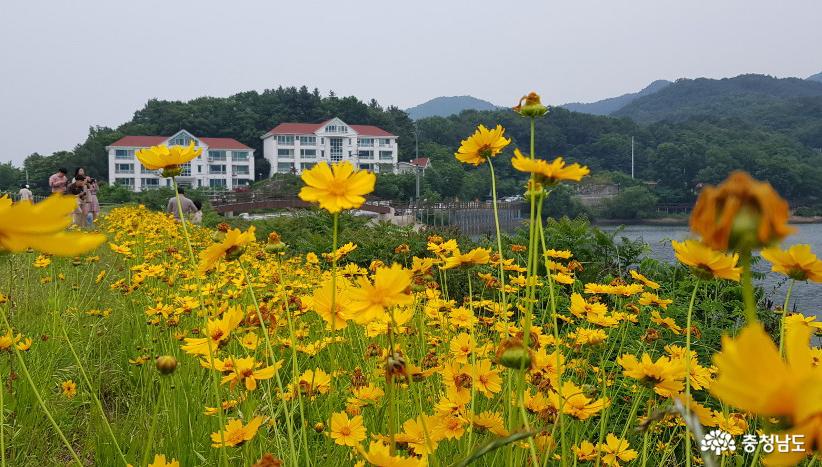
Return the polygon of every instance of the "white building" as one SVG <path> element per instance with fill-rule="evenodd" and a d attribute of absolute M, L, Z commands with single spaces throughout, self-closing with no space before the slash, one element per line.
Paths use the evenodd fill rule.
<path fill-rule="evenodd" d="M 133 191 L 137 191 L 171 185 L 171 180 L 162 178 L 159 171 L 149 170 L 142 166 L 135 156 L 136 151 L 152 146 L 161 145 L 177 145 L 188 146 L 192 140 L 196 148 L 202 148 L 202 154 L 182 167 L 182 172 L 177 178 L 178 183 L 182 186 L 232 190 L 236 188 L 250 185 L 254 179 L 254 150 L 247 146 L 231 138 L 223 138 L 195 137 L 184 129 L 170 137 L 162 136 L 126 136 L 106 147 L 108 152 L 109 170 L 109 183 L 126 186 Z"/>
<path fill-rule="evenodd" d="M 356 167 L 377 172 L 396 172 L 398 159 L 397 136 L 375 126 L 365 125 L 348 125 L 337 117 L 320 123 L 281 123 L 262 136 L 264 156 L 271 164 L 271 176 L 275 173 L 299 173 L 321 161 L 332 163 L 344 160 L 349 161 Z"/>

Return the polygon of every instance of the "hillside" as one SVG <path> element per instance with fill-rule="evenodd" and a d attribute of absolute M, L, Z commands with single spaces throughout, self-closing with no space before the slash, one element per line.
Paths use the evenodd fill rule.
<path fill-rule="evenodd" d="M 613 113 L 614 116 L 630 118 L 638 123 L 650 123 L 663 120 L 674 121 L 683 121 L 695 117 L 727 118 L 744 117 L 749 114 L 759 112 L 771 105 L 782 104 L 787 100 L 810 98 L 822 96 L 822 82 L 792 78 L 779 78 L 763 75 L 748 74 L 726 79 L 681 79 L 657 92 L 637 99 Z"/>
<path fill-rule="evenodd" d="M 822 72 L 815 74 L 810 76 L 807 78 L 805 79 L 813 81 L 822 82 Z"/>
<path fill-rule="evenodd" d="M 436 116 L 445 117 L 459 113 L 465 110 L 494 110 L 499 107 L 487 101 L 470 96 L 462 96 L 438 97 L 408 109 L 406 111 L 411 119 L 416 120 L 423 118 Z"/>
<path fill-rule="evenodd" d="M 605 99 L 590 103 L 568 103 L 560 106 L 572 111 L 581 112 L 596 115 L 607 115 L 611 114 L 637 99 L 641 97 L 653 94 L 673 83 L 666 80 L 656 80 L 638 92 L 634 93 L 627 93 L 620 96 Z"/>

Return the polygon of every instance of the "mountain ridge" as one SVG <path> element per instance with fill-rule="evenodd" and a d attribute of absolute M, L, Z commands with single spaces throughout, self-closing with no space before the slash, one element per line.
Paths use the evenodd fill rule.
<path fill-rule="evenodd" d="M 671 81 L 660 79 L 652 82 L 638 92 L 629 93 L 588 103 L 573 102 L 564 104 L 560 106 L 572 111 L 587 113 L 595 115 L 609 115 L 615 112 L 639 98 L 653 94 L 670 85 Z"/>
<path fill-rule="evenodd" d="M 435 116 L 445 117 L 459 113 L 465 110 L 495 110 L 500 107 L 488 101 L 468 95 L 462 95 L 460 96 L 439 96 L 405 110 L 411 119 L 415 120 Z"/>

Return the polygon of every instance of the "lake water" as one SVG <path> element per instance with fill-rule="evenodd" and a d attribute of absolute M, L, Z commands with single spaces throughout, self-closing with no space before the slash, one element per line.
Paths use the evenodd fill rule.
<path fill-rule="evenodd" d="M 650 249 L 646 254 L 650 257 L 661 261 L 674 262 L 675 257 L 669 241 L 674 240 L 681 241 L 689 237 L 689 229 L 685 226 L 659 226 L 637 225 L 624 227 L 617 237 L 623 236 L 632 239 L 642 240 L 649 245 Z M 822 284 L 810 282 L 798 282 L 793 287 L 790 308 L 807 315 L 814 314 L 822 317 Z M 822 256 L 822 224 L 803 224 L 795 225 L 799 231 L 785 240 L 784 246 L 803 243 L 811 245 L 812 251 L 818 255 Z M 780 306 L 784 303 L 788 279 L 780 274 L 770 273 L 758 284 L 763 287 L 769 299 Z M 765 272 L 770 270 L 770 265 L 766 260 L 762 260 L 753 268 L 758 271 Z M 616 227 L 605 227 L 602 229 L 612 231 Z"/>

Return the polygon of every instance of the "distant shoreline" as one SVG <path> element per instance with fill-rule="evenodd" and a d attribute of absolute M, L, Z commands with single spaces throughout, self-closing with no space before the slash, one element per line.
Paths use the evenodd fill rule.
<path fill-rule="evenodd" d="M 592 222 L 593 225 L 602 226 L 629 225 L 669 226 L 688 226 L 688 217 L 660 217 L 662 218 L 638 219 L 597 219 Z M 792 216 L 788 219 L 790 224 L 818 224 L 822 223 L 822 216 Z"/>

